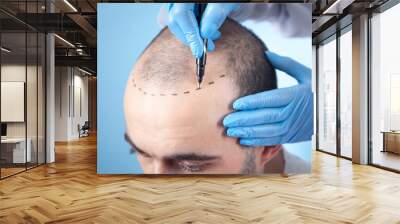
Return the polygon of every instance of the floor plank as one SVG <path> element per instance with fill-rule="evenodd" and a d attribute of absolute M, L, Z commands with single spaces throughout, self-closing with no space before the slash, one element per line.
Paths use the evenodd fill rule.
<path fill-rule="evenodd" d="M 262 176 L 172 177 L 149 177 L 126 175 L 96 175 L 96 138 L 92 137 L 69 143 L 58 143 L 56 147 L 56 163 L 39 167 L 0 181 L 0 223 L 400 223 L 400 175 L 369 166 L 354 165 L 349 161 L 318 152 L 313 153 L 313 174 L 297 175 L 284 178 L 279 175 Z"/>

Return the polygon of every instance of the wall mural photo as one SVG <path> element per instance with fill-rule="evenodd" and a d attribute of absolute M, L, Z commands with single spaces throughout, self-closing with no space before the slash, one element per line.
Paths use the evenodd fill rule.
<path fill-rule="evenodd" d="M 311 84 L 311 4 L 241 3 L 210 3 L 206 4 L 184 3 L 143 4 L 106 3 L 98 5 L 98 126 L 98 174 L 245 174 L 256 175 L 270 173 L 308 173 L 311 169 L 311 141 L 313 133 L 313 94 Z"/>

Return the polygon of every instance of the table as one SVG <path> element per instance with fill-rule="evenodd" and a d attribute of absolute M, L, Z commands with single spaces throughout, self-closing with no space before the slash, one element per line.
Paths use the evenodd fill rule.
<path fill-rule="evenodd" d="M 31 162 L 31 145 L 32 143 L 30 138 L 24 139 L 26 138 L 8 138 L 4 139 L 1 139 L 2 150 L 1 154 L 4 159 L 4 154 L 12 154 L 12 159 L 11 161 L 11 156 L 9 157 L 7 162 L 14 163 L 22 163 Z M 25 147 L 26 143 L 28 143 L 26 148 L 25 152 Z"/>
<path fill-rule="evenodd" d="M 382 152 L 390 152 L 398 154 L 400 154 L 400 131 L 384 131 L 380 132 L 383 133 L 383 148 Z"/>

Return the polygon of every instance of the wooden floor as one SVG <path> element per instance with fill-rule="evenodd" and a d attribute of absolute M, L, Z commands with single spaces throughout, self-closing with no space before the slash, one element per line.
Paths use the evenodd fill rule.
<path fill-rule="evenodd" d="M 2 167 L 1 170 L 1 178 L 4 178 L 9 176 L 14 175 L 18 173 L 26 171 L 27 169 L 31 169 L 36 167 L 38 165 L 35 163 L 27 163 L 26 167 L 25 168 L 25 164 L 19 164 L 18 167 L 8 167 L 6 168 Z"/>
<path fill-rule="evenodd" d="M 348 161 L 321 153 L 314 153 L 313 173 L 309 175 L 298 175 L 285 178 L 279 176 L 239 177 L 226 176 L 222 177 L 142 177 L 125 175 L 105 176 L 96 175 L 96 138 L 90 137 L 80 141 L 57 145 L 56 163 L 40 167 L 0 181 L 0 223 L 159 223 L 335 223 L 400 223 L 400 175 L 368 166 L 353 165 Z"/>
<path fill-rule="evenodd" d="M 26 170 L 25 167 L 23 168 L 1 168 L 1 177 L 5 177 L 21 172 Z"/>
<path fill-rule="evenodd" d="M 400 170 L 400 155 L 398 154 L 393 153 L 389 152 L 382 152 L 378 150 L 375 150 L 373 154 L 373 162 L 376 164 L 387 167 L 397 170 Z"/>

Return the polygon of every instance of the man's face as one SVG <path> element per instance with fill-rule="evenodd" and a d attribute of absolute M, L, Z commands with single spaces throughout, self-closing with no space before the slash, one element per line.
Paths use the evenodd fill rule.
<path fill-rule="evenodd" d="M 134 79 L 135 84 L 130 80 L 127 85 L 125 96 L 126 137 L 135 151 L 145 173 L 156 174 L 179 173 L 240 174 L 250 169 L 254 171 L 263 169 L 258 165 L 253 164 L 260 164 L 259 157 L 250 155 L 253 151 L 248 148 L 243 148 L 238 144 L 236 139 L 226 137 L 222 122 L 223 117 L 232 111 L 230 106 L 237 94 L 231 80 L 220 76 L 225 73 L 211 63 L 207 68 L 202 90 L 195 90 L 195 76 L 193 72 L 193 81 L 179 84 L 171 91 L 161 91 L 156 87 L 147 86 L 144 88 L 140 87 L 145 85 L 144 81 Z M 140 77 L 140 72 L 136 72 L 133 78 Z M 182 93 L 188 89 L 190 93 Z M 177 95 L 170 94 L 177 93 Z"/>

